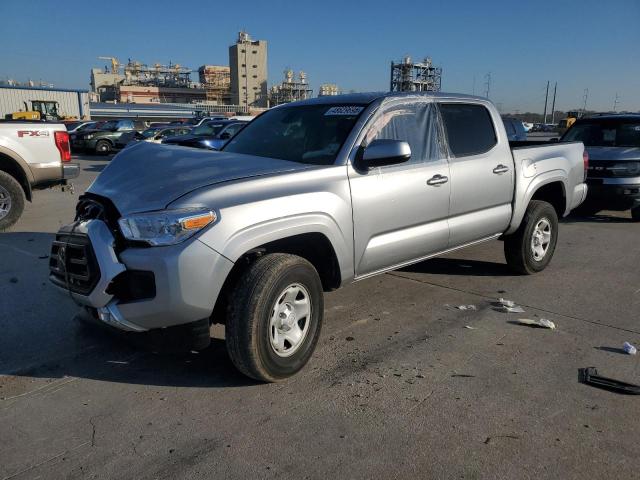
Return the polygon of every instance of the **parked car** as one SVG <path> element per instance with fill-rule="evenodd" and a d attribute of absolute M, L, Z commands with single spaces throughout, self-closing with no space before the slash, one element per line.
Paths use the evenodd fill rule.
<path fill-rule="evenodd" d="M 234 135 L 242 129 L 248 122 L 244 121 L 225 121 L 221 122 L 210 122 L 194 129 L 192 134 L 170 137 L 163 140 L 161 143 L 178 145 L 199 148 L 218 150 Z M 208 128 L 217 133 L 207 134 L 202 133 Z"/>
<path fill-rule="evenodd" d="M 187 135 L 191 131 L 191 127 L 181 126 L 171 126 L 169 127 L 154 127 L 146 129 L 142 132 L 132 131 L 124 133 L 116 142 L 117 148 L 124 148 L 129 145 L 143 141 L 147 142 L 160 143 L 165 139 L 175 136 Z"/>
<path fill-rule="evenodd" d="M 516 118 L 510 117 L 502 117 L 503 122 L 507 135 L 509 141 L 523 141 L 527 140 L 527 135 L 522 121 Z"/>
<path fill-rule="evenodd" d="M 123 119 L 121 120 L 111 120 L 101 123 L 97 128 L 89 129 L 75 133 L 70 136 L 72 149 L 75 151 L 89 152 L 101 154 L 108 154 L 117 148 L 116 144 L 121 135 L 127 132 L 141 132 L 146 129 L 146 123 L 140 120 Z"/>
<path fill-rule="evenodd" d="M 307 363 L 318 341 L 323 317 L 323 293 L 365 278 L 415 263 L 445 252 L 494 239 L 503 239 L 506 262 L 516 272 L 527 275 L 542 271 L 551 261 L 558 237 L 558 219 L 580 204 L 586 195 L 584 146 L 580 142 L 560 143 L 537 142 L 511 149 L 498 111 L 488 99 L 464 95 L 411 92 L 326 96 L 274 107 L 252 121 L 217 152 L 146 143 L 119 153 L 79 200 L 75 222 L 59 230 L 50 255 L 50 280 L 66 295 L 86 306 L 86 316 L 133 333 L 168 327 L 193 336 L 193 349 L 205 348 L 210 342 L 210 323 L 225 323 L 226 346 L 233 362 L 244 374 L 262 381 L 277 381 L 295 374 Z"/>
<path fill-rule="evenodd" d="M 629 114 L 627 115 L 604 115 L 596 117 L 578 119 L 562 137 L 562 141 L 580 141 L 585 144 L 590 160 L 587 181 L 589 185 L 589 196 L 582 209 L 586 213 L 596 213 L 602 209 L 630 210 L 633 219 L 640 222 L 640 114 Z"/>
<path fill-rule="evenodd" d="M 71 155 L 68 132 L 62 123 L 45 123 L 38 121 L 0 121 L 0 231 L 6 230 L 18 221 L 24 209 L 25 201 L 32 201 L 34 191 L 57 186 L 67 186 L 69 180 L 78 176 L 79 172 L 78 164 L 71 163 Z"/>
<path fill-rule="evenodd" d="M 528 132 L 532 130 L 534 124 L 530 122 L 522 122 L 524 128 L 526 132 Z"/>

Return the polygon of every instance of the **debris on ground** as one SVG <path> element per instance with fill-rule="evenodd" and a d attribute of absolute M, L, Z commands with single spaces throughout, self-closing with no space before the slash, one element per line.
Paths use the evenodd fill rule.
<path fill-rule="evenodd" d="M 524 313 L 524 309 L 521 307 L 515 304 L 516 303 L 512 300 L 508 300 L 503 298 L 498 298 L 498 302 L 507 313 Z"/>
<path fill-rule="evenodd" d="M 518 319 L 517 321 L 519 324 L 537 327 L 551 329 L 555 329 L 556 327 L 555 323 L 551 321 L 546 319 L 541 318 L 539 319 Z"/>
<path fill-rule="evenodd" d="M 477 309 L 478 308 L 474 305 L 470 304 L 471 305 L 460 305 L 456 307 L 459 310 L 471 310 L 476 311 Z"/>
<path fill-rule="evenodd" d="M 640 395 L 640 386 L 605 377 L 599 375 L 595 367 L 588 367 L 586 368 L 580 368 L 578 372 L 579 374 L 579 382 L 599 388 L 622 394 L 636 395 Z"/>
<path fill-rule="evenodd" d="M 628 342 L 624 342 L 623 347 L 624 350 L 627 354 L 632 355 L 636 355 L 637 351 L 636 347 Z"/>
<path fill-rule="evenodd" d="M 464 328 L 472 330 L 476 330 L 474 329 L 476 328 L 468 325 L 465 325 L 465 327 Z"/>

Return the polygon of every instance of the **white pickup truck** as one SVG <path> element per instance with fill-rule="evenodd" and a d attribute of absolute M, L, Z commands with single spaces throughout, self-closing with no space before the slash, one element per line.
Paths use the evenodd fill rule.
<path fill-rule="evenodd" d="M 18 220 L 24 210 L 25 200 L 32 201 L 33 191 L 58 185 L 67 186 L 69 179 L 77 177 L 79 173 L 79 165 L 69 163 L 71 159 L 69 136 L 64 125 L 60 123 L 17 121 L 0 121 L 0 231 L 6 230 Z"/>

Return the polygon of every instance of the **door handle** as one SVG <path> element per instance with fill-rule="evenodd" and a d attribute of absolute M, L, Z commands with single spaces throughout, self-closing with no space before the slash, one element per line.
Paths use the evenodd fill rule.
<path fill-rule="evenodd" d="M 448 182 L 448 177 L 438 174 L 436 174 L 426 182 L 428 185 L 433 186 L 438 186 L 440 185 Z"/>
<path fill-rule="evenodd" d="M 500 174 L 505 173 L 509 171 L 509 167 L 505 166 L 506 165 L 499 164 L 493 169 L 493 173 L 496 174 Z"/>

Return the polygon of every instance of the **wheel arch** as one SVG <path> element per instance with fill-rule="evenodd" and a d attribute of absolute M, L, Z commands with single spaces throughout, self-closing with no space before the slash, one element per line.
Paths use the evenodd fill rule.
<path fill-rule="evenodd" d="M 536 177 L 529 185 L 524 195 L 520 196 L 516 194 L 516 199 L 514 213 L 509 227 L 506 234 L 511 234 L 517 230 L 524 217 L 527 207 L 532 200 L 539 200 L 546 201 L 552 205 L 556 211 L 558 218 L 562 218 L 568 213 L 566 177 L 561 175 L 560 176 L 557 171 Z"/>
<path fill-rule="evenodd" d="M 0 171 L 3 171 L 15 178 L 21 186 L 25 194 L 26 199 L 31 202 L 32 198 L 32 190 L 31 186 L 32 180 L 30 177 L 30 171 L 23 166 L 21 161 L 17 160 L 13 155 L 10 155 L 1 149 L 0 150 Z"/>

